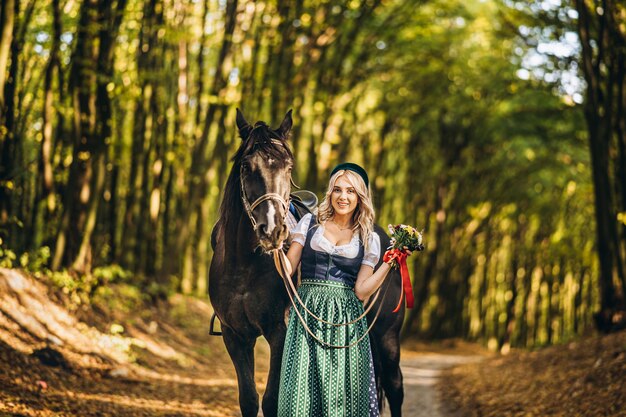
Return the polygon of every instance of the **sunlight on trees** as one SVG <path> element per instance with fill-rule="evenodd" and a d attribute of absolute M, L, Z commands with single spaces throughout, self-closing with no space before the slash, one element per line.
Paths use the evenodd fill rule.
<path fill-rule="evenodd" d="M 600 97 L 611 88 L 617 98 L 624 84 L 623 50 L 610 61 L 597 54 L 613 45 L 598 43 L 594 30 L 580 26 L 580 17 L 599 20 L 625 15 L 622 5 L 600 13 L 584 1 L 447 1 L 353 0 L 348 2 L 208 0 L 98 0 L 58 1 L 11 0 L 2 3 L 3 36 L 0 46 L 1 111 L 0 116 L 0 234 L 3 252 L 20 255 L 49 247 L 51 269 L 70 268 L 86 274 L 96 266 L 116 264 L 133 273 L 134 283 L 152 297 L 178 291 L 205 296 L 211 251 L 210 237 L 232 156 L 239 142 L 234 123 L 236 106 L 249 117 L 275 124 L 289 107 L 295 110 L 291 144 L 298 162 L 293 174 L 296 183 L 321 195 L 329 171 L 337 162 L 349 160 L 365 165 L 370 174 L 379 224 L 408 222 L 425 229 L 426 251 L 412 261 L 417 307 L 408 314 L 404 333 L 421 337 L 463 337 L 483 341 L 496 349 L 563 342 L 586 331 L 599 308 L 609 311 L 623 302 L 626 249 L 624 102 L 590 104 L 588 97 Z M 599 218 L 594 209 L 599 185 L 607 200 Z M 611 258 L 602 258 L 602 272 L 596 252 L 609 241 Z M 594 177 L 599 162 L 604 162 L 606 179 Z M 590 143 L 604 143 L 597 154 L 588 152 Z M 624 40 L 623 24 L 611 35 Z M 609 219 L 600 231 L 595 228 L 598 218 Z M 596 69 L 613 68 L 613 78 Z"/>

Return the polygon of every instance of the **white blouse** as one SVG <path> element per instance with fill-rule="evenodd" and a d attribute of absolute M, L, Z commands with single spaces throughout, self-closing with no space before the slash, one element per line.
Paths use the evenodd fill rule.
<path fill-rule="evenodd" d="M 333 245 L 324 235 L 324 226 L 320 224 L 311 239 L 311 248 L 317 251 L 325 252 L 329 254 L 350 258 L 354 258 L 358 256 L 360 240 L 360 233 L 354 233 L 350 242 L 342 245 Z M 368 265 L 374 269 L 380 258 L 380 237 L 374 232 L 370 234 L 368 250 L 365 253 L 362 261 L 362 265 Z M 312 217 L 312 214 L 306 214 L 291 231 L 292 241 L 297 242 L 304 246 L 306 241 L 306 237 Z"/>

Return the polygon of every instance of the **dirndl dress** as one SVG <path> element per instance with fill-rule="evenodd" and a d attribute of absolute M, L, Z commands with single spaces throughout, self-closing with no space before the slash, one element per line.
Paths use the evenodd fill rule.
<path fill-rule="evenodd" d="M 371 417 L 379 415 L 370 342 L 368 334 L 358 343 L 348 348 L 330 347 L 316 340 L 308 333 L 291 306 L 282 362 L 279 394 L 278 417 Z M 301 283 L 298 289 L 298 294 L 308 309 L 317 316 L 331 323 L 348 323 L 363 314 L 363 305 L 353 291 L 359 269 L 363 263 L 374 266 L 378 262 L 380 245 L 377 235 L 373 234 L 375 241 L 370 240 L 370 247 L 366 256 L 364 247 L 357 237 L 351 243 L 358 245 L 358 252 L 355 247 L 351 257 L 341 256 L 342 249 L 349 249 L 347 245 L 333 247 L 323 236 L 323 228 L 307 214 L 292 232 L 297 242 L 297 229 L 306 234 L 301 261 Z M 354 343 L 366 333 L 368 325 L 366 318 L 345 326 L 333 326 L 318 321 L 298 305 L 298 309 L 311 331 L 326 344 L 346 346 Z"/>

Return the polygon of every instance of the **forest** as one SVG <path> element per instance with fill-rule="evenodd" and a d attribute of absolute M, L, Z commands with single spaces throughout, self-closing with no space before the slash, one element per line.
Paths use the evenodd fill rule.
<path fill-rule="evenodd" d="M 289 143 L 296 157 L 294 183 L 322 196 L 332 166 L 345 160 L 360 163 L 369 171 L 378 224 L 405 223 L 424 230 L 425 251 L 410 259 L 416 305 L 406 316 L 403 335 L 428 340 L 455 337 L 482 343 L 493 350 L 551 345 L 571 341 L 595 328 L 607 332 L 625 326 L 626 312 L 626 4 L 609 0 L 350 0 L 346 1 L 152 0 L 2 0 L 0 15 L 0 266 L 46 274 L 79 304 L 110 285 L 123 284 L 135 289 L 138 299 L 149 302 L 178 293 L 206 298 L 211 235 L 231 161 L 240 140 L 235 123 L 236 107 L 251 121 L 262 120 L 276 127 L 290 108 L 295 122 Z"/>

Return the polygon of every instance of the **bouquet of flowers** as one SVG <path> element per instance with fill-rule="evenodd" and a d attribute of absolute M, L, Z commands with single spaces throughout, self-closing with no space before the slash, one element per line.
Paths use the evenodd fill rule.
<path fill-rule="evenodd" d="M 387 226 L 391 234 L 391 238 L 390 245 L 384 255 L 383 261 L 390 264 L 392 268 L 400 268 L 403 287 L 398 304 L 393 312 L 399 311 L 402 303 L 403 295 L 406 295 L 406 303 L 408 308 L 412 308 L 414 303 L 414 297 L 406 260 L 407 256 L 414 251 L 421 251 L 425 248 L 422 242 L 423 237 L 421 232 L 411 226 L 402 224 L 393 226 L 391 224 Z"/>
<path fill-rule="evenodd" d="M 391 234 L 390 246 L 387 248 L 390 252 L 394 250 L 401 251 L 421 251 L 424 249 L 422 232 L 419 231 L 411 226 L 402 224 L 393 226 L 394 225 L 388 224 L 388 229 Z M 397 268 L 398 264 L 394 258 L 392 266 Z"/>

